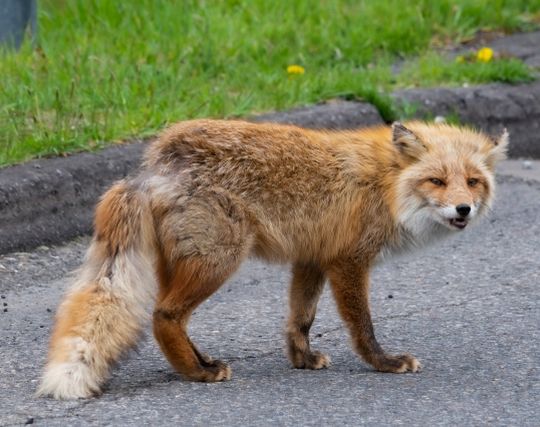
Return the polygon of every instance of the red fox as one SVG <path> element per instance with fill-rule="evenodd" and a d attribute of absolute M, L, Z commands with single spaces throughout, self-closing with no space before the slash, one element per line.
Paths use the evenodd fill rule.
<path fill-rule="evenodd" d="M 85 261 L 70 292 L 59 307 L 50 344 L 49 359 L 37 394 L 63 399 L 86 398 L 99 393 L 115 361 L 136 342 L 153 303 L 153 330 L 157 342 L 175 370 L 189 380 L 211 382 L 231 379 L 230 366 L 200 352 L 187 334 L 187 323 L 194 309 L 216 291 L 250 254 L 274 262 L 293 263 L 287 341 L 289 357 L 295 368 L 318 369 L 329 367 L 330 357 L 310 348 L 309 333 L 325 281 L 329 281 L 340 314 L 351 333 L 354 350 L 378 371 L 398 373 L 419 371 L 420 363 L 410 354 L 388 355 L 376 341 L 371 321 L 368 292 L 370 267 L 387 255 L 407 251 L 464 229 L 487 211 L 493 199 L 495 162 L 505 157 L 508 141 L 507 131 L 496 139 L 470 129 L 441 124 L 414 122 L 349 131 L 313 131 L 292 126 L 231 121 L 194 120 L 172 125 L 149 147 L 139 174 L 116 183 L 102 198 L 96 209 L 94 236 Z"/>

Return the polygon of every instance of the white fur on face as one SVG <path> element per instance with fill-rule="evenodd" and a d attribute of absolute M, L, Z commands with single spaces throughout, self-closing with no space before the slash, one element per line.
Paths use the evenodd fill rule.
<path fill-rule="evenodd" d="M 444 225 L 435 214 L 433 207 L 427 204 L 414 195 L 401 197 L 400 203 L 400 207 L 398 211 L 398 221 L 401 225 L 408 233 L 414 242 L 416 246 L 422 246 L 446 234 L 444 228 L 440 225 Z"/>
<path fill-rule="evenodd" d="M 456 209 L 456 205 L 449 205 L 447 206 L 435 207 L 434 210 L 436 213 L 440 215 L 442 219 L 447 220 L 457 218 L 459 215 Z"/>
<path fill-rule="evenodd" d="M 456 227 L 451 225 L 450 220 L 454 219 L 461 218 L 456 209 L 457 205 L 447 205 L 441 206 L 432 201 L 423 201 L 413 195 L 406 197 L 406 202 L 401 206 L 406 206 L 406 209 L 402 210 L 399 215 L 399 222 L 415 239 L 420 244 L 426 243 L 438 237 L 441 233 L 440 227 L 436 227 L 434 223 L 442 226 L 452 231 L 461 231 Z M 466 218 L 466 223 L 469 224 L 479 216 L 481 202 L 469 205 L 471 209 Z"/>
<path fill-rule="evenodd" d="M 400 233 L 399 240 L 393 245 L 389 245 L 383 248 L 379 256 L 378 261 L 382 261 L 388 258 L 404 255 L 418 249 L 428 246 L 432 243 L 454 232 L 434 219 L 434 214 L 432 208 L 422 203 L 418 198 L 412 196 L 402 198 L 400 208 L 398 214 L 398 222 L 400 229 Z"/>

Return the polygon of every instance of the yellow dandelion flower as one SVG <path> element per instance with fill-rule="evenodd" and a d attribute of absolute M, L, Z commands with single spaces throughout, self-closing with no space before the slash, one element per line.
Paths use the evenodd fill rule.
<path fill-rule="evenodd" d="M 287 73 L 291 75 L 301 75 L 305 73 L 305 68 L 299 65 L 289 65 L 287 68 Z"/>
<path fill-rule="evenodd" d="M 494 52 L 491 48 L 487 47 L 482 47 L 477 53 L 477 60 L 481 62 L 488 62 L 493 58 Z"/>

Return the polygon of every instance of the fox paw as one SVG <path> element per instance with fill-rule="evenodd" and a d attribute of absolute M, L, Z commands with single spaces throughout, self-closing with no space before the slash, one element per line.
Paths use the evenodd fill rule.
<path fill-rule="evenodd" d="M 375 369 L 381 372 L 399 373 L 412 372 L 417 372 L 421 369 L 421 365 L 419 361 L 414 357 L 408 354 L 401 355 L 392 356 L 388 355 L 385 355 L 378 359 L 374 364 Z"/>
<path fill-rule="evenodd" d="M 196 381 L 205 382 L 218 382 L 223 381 L 230 380 L 232 376 L 232 371 L 228 364 L 219 360 L 213 360 L 206 356 L 208 361 L 198 371 L 187 375 L 189 379 Z"/>
<path fill-rule="evenodd" d="M 300 369 L 311 369 L 316 370 L 326 368 L 330 366 L 331 360 L 329 356 L 317 351 L 313 351 L 315 352 L 298 353 L 294 355 L 292 362 L 294 367 Z"/>

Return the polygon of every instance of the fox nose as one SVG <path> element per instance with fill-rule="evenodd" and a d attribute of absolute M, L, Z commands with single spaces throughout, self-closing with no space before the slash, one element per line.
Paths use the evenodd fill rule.
<path fill-rule="evenodd" d="M 460 216 L 465 217 L 470 213 L 471 209 L 471 208 L 469 205 L 465 204 L 460 204 L 456 206 L 456 210 Z"/>

